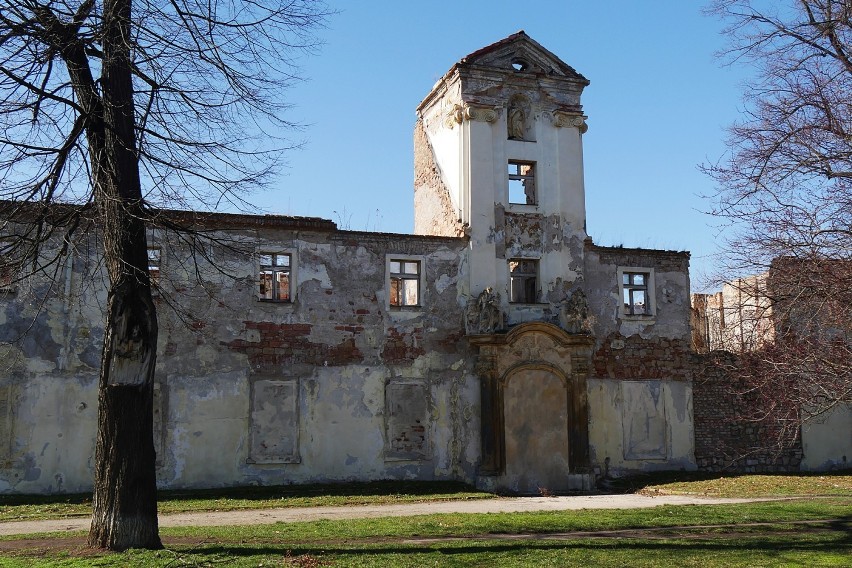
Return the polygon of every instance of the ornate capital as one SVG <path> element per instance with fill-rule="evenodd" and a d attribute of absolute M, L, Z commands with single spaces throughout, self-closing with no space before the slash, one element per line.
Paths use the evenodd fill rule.
<path fill-rule="evenodd" d="M 482 121 L 492 123 L 496 121 L 498 114 L 497 109 L 492 107 L 480 105 L 471 105 L 467 104 L 463 105 L 456 104 L 451 107 L 446 114 L 444 123 L 449 128 L 453 128 L 455 124 L 460 124 L 465 120 Z"/>
<path fill-rule="evenodd" d="M 477 105 L 465 105 L 465 117 L 470 120 L 492 123 L 496 121 L 498 114 L 496 109 L 492 107 Z"/>
<path fill-rule="evenodd" d="M 453 128 L 455 124 L 462 124 L 464 117 L 464 111 L 461 105 L 456 104 L 449 108 L 446 114 L 444 122 L 445 126 L 451 129 Z"/>
<path fill-rule="evenodd" d="M 483 379 L 495 379 L 497 370 L 497 360 L 496 356 L 490 353 L 480 353 L 476 360 L 475 367 L 475 371 L 478 376 Z"/>
<path fill-rule="evenodd" d="M 578 128 L 582 134 L 588 130 L 588 126 L 585 121 L 586 117 L 581 115 L 557 111 L 551 112 L 551 120 L 553 125 L 558 128 L 563 127 L 569 127 Z"/>

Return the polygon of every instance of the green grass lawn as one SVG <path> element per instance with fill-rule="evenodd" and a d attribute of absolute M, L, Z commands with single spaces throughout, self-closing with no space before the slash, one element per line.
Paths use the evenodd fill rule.
<path fill-rule="evenodd" d="M 823 498 L 819 499 L 712 506 L 664 506 L 648 509 L 526 513 L 518 514 L 434 515 L 417 517 L 309 522 L 237 527 L 198 527 L 161 529 L 166 551 L 131 551 L 115 554 L 86 550 L 81 535 L 41 535 L 15 549 L 0 548 L 0 566 L 247 566 L 363 566 L 368 567 L 429 566 L 655 566 L 848 566 L 852 551 L 852 498 Z M 0 545 L 11 544 L 7 538 Z"/>
<path fill-rule="evenodd" d="M 668 493 L 730 497 L 807 497 L 802 499 L 732 505 L 666 506 L 633 510 L 602 510 L 501 514 L 450 514 L 413 517 L 286 523 L 252 526 L 162 528 L 165 550 L 110 553 L 85 548 L 85 533 L 16 536 L 0 538 L 0 567 L 37 566 L 171 567 L 186 566 L 363 566 L 367 567 L 482 566 L 725 566 L 849 566 L 852 555 L 852 473 L 805 475 L 715 475 L 692 473 L 664 473 L 619 480 L 617 489 L 654 495 Z M 376 482 L 330 485 L 290 486 L 160 492 L 159 508 L 162 513 L 263 508 L 417 502 L 457 499 L 494 498 L 460 483 Z M 0 496 L 0 520 L 60 518 L 90 514 L 89 496 Z"/>
<path fill-rule="evenodd" d="M 200 511 L 226 511 L 244 509 L 382 504 L 494 498 L 495 496 L 459 482 L 417 482 L 377 481 L 379 482 L 229 488 L 183 491 L 159 491 L 158 496 L 158 510 L 160 514 Z M 70 495 L 0 495 L 0 522 L 25 520 L 56 519 L 91 515 L 91 494 L 74 494 Z"/>
<path fill-rule="evenodd" d="M 380 482 L 231 488 L 184 491 L 163 491 L 159 493 L 158 509 L 161 514 L 198 511 L 223 511 L 246 509 L 376 504 L 496 498 L 459 482 L 416 482 L 378 481 Z M 743 475 L 672 472 L 657 473 L 618 480 L 615 484 L 616 491 L 652 494 L 682 494 L 717 497 L 839 496 L 852 497 L 852 471 L 833 473 L 789 475 Z M 53 519 L 87 516 L 91 513 L 91 496 L 87 494 L 69 495 L 0 495 L 0 522 L 22 520 Z"/>
<path fill-rule="evenodd" d="M 839 496 L 852 497 L 852 470 L 834 472 L 805 474 L 732 474 L 693 472 L 666 472 L 626 478 L 616 482 L 616 487 L 626 492 L 637 492 L 647 494 L 677 494 L 713 497 L 744 497 L 748 498 L 765 497 L 810 496 Z"/>

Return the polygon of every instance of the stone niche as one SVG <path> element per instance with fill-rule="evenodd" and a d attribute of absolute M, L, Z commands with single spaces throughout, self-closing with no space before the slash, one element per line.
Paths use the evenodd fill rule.
<path fill-rule="evenodd" d="M 482 460 L 479 476 L 490 478 L 483 483 L 498 491 L 525 494 L 543 494 L 592 489 L 594 479 L 589 470 L 587 379 L 590 366 L 593 338 L 583 334 L 572 335 L 553 325 L 539 322 L 516 325 L 508 334 L 469 335 L 469 342 L 479 348 L 477 370 L 481 383 L 482 431 Z"/>

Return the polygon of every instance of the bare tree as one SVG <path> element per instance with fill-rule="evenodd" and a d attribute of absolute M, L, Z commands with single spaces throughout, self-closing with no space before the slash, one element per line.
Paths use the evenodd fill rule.
<path fill-rule="evenodd" d="M 730 47 L 724 54 L 732 64 L 748 64 L 755 72 L 746 89 L 744 119 L 728 128 L 728 154 L 722 161 L 704 168 L 718 183 L 718 192 L 713 198 L 712 215 L 729 222 L 725 228 L 724 270 L 719 282 L 747 275 L 764 274 L 760 318 L 771 318 L 771 325 L 750 325 L 749 329 L 763 333 L 730 369 L 742 390 L 761 402 L 749 418 L 756 421 L 777 420 L 786 440 L 794 440 L 791 429 L 840 405 L 852 404 L 852 97 L 852 3 L 847 0 L 790 0 L 782 2 L 743 0 L 716 0 L 710 11 L 724 20 Z M 746 294 L 748 303 L 755 304 L 754 294 Z M 742 312 L 745 305 L 731 307 Z"/>
<path fill-rule="evenodd" d="M 81 231 L 97 231 L 109 280 L 105 335 L 99 381 L 99 405 L 92 523 L 88 544 L 113 549 L 160 547 L 156 511 L 155 459 L 152 438 L 152 384 L 156 358 L 157 320 L 148 270 L 146 228 L 159 226 L 181 231 L 175 216 L 162 215 L 162 207 L 213 208 L 224 205 L 244 205 L 242 193 L 263 186 L 287 141 L 280 135 L 294 126 L 282 118 L 286 106 L 281 92 L 297 78 L 293 57 L 315 46 L 313 31 L 327 16 L 324 4 L 308 0 L 253 1 L 5 0 L 0 3 L 0 187 L 4 269 L 0 274 L 8 281 L 11 268 L 51 274 Z M 63 244 L 52 251 L 44 243 L 58 241 Z"/>

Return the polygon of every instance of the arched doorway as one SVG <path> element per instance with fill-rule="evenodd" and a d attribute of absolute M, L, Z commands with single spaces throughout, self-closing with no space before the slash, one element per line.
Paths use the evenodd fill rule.
<path fill-rule="evenodd" d="M 589 466 L 587 381 L 594 339 L 588 334 L 570 334 L 551 324 L 540 322 L 528 322 L 517 326 L 505 334 L 485 334 L 469 336 L 471 344 L 478 347 L 477 371 L 481 382 L 481 443 L 482 459 L 479 472 L 485 486 L 501 491 L 524 493 L 583 491 L 592 490 L 594 478 Z"/>

